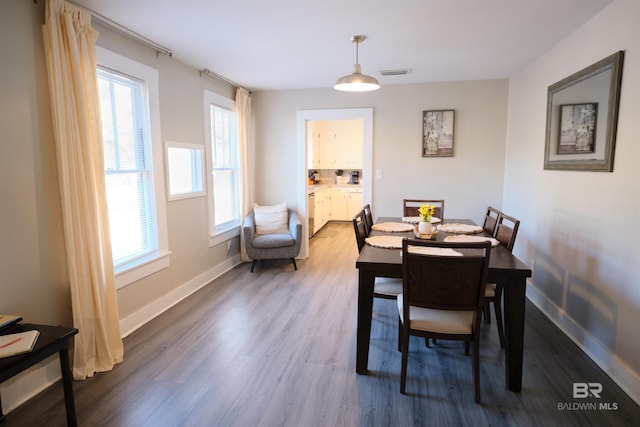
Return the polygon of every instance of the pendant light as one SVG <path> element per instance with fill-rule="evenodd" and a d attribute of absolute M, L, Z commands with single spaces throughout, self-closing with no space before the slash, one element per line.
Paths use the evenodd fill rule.
<path fill-rule="evenodd" d="M 358 61 L 358 45 L 365 40 L 366 37 L 362 35 L 356 35 L 351 38 L 351 42 L 356 44 L 356 63 L 354 66 L 354 71 L 352 74 L 339 78 L 334 85 L 334 89 L 342 91 L 357 92 L 377 90 L 380 86 L 377 80 L 373 77 L 361 73 L 361 67 Z"/>

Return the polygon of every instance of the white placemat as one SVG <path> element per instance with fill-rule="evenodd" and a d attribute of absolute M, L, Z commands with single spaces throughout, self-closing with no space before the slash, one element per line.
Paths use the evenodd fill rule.
<path fill-rule="evenodd" d="M 450 248 L 431 247 L 417 246 L 410 246 L 408 250 L 410 253 L 414 253 L 427 255 L 444 256 L 462 256 L 462 253 Z"/>
<path fill-rule="evenodd" d="M 403 217 L 401 221 L 405 223 L 416 224 L 420 222 L 421 222 L 421 218 L 418 216 L 411 216 L 409 217 Z M 433 217 L 432 215 L 431 222 L 432 224 L 436 224 L 441 222 L 441 218 Z"/>
<path fill-rule="evenodd" d="M 455 235 L 447 236 L 443 241 L 450 242 L 479 242 L 490 241 L 492 247 L 496 247 L 501 243 L 497 239 L 490 237 L 485 236 L 467 235 L 459 234 L 461 235 Z"/>
<path fill-rule="evenodd" d="M 483 232 L 482 227 L 475 225 L 455 223 L 449 223 L 445 224 L 438 225 L 438 230 L 449 233 L 458 234 L 477 234 Z"/>
<path fill-rule="evenodd" d="M 384 222 L 382 223 L 377 223 L 372 226 L 372 230 L 384 232 L 406 232 L 414 230 L 414 225 L 406 223 L 388 222 Z"/>
<path fill-rule="evenodd" d="M 400 236 L 383 236 L 373 236 L 365 238 L 365 242 L 371 246 L 379 248 L 394 249 L 398 249 L 402 248 L 402 242 L 404 238 Z"/>

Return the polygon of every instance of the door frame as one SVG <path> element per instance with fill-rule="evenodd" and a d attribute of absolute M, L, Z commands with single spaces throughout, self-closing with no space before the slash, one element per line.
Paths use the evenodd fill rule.
<path fill-rule="evenodd" d="M 307 177 L 308 179 L 307 152 L 308 148 L 306 126 L 308 121 L 331 120 L 363 120 L 363 157 L 362 174 L 364 178 L 363 191 L 363 205 L 372 204 L 372 188 L 373 176 L 372 171 L 373 125 L 373 108 L 354 108 L 352 109 L 333 109 L 301 110 L 297 111 L 297 153 L 296 157 L 297 171 L 297 204 L 300 208 L 300 216 L 303 222 L 303 238 L 299 258 L 307 258 L 309 254 L 309 235 L 307 214 L 308 210 Z"/>

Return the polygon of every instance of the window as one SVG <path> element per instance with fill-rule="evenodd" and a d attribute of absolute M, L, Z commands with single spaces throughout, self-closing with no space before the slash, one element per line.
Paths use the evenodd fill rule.
<path fill-rule="evenodd" d="M 207 128 L 207 164 L 210 172 L 209 177 L 210 188 L 209 195 L 210 217 L 210 242 L 212 246 L 239 234 L 239 228 L 241 221 L 239 203 L 239 159 L 238 146 L 237 115 L 233 109 L 233 101 L 205 90 L 205 107 Z"/>
<path fill-rule="evenodd" d="M 203 147 L 199 145 L 167 141 L 167 180 L 169 185 L 168 200 L 176 200 L 185 198 L 201 196 L 205 194 L 203 184 Z"/>
<path fill-rule="evenodd" d="M 104 161 L 108 211 L 117 288 L 123 286 L 168 266 L 168 249 L 166 233 L 166 217 L 163 200 L 164 188 L 162 174 L 162 145 L 152 123 L 157 121 L 157 71 L 128 59 L 98 48 L 99 65 L 97 69 L 104 148 Z"/>

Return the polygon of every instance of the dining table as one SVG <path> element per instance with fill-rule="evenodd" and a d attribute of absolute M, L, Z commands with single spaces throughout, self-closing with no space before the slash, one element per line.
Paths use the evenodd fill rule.
<path fill-rule="evenodd" d="M 505 361 L 505 379 L 507 388 L 514 392 L 521 392 L 522 383 L 525 311 L 525 299 L 526 281 L 532 274 L 532 270 L 503 246 L 499 245 L 491 249 L 488 276 L 488 282 L 503 285 L 503 306 Z M 402 278 L 402 249 L 381 247 L 364 244 L 355 265 L 358 270 L 358 303 L 357 326 L 356 372 L 363 375 L 368 374 L 368 362 L 373 306 L 374 282 L 376 277 Z M 385 232 L 372 230 L 369 236 L 377 236 L 390 235 L 413 239 L 417 238 L 415 231 L 395 232 Z M 462 224 L 475 225 L 471 219 L 444 219 L 441 224 Z M 402 217 L 379 217 L 375 223 L 402 223 Z M 436 241 L 442 241 L 451 234 L 438 230 L 434 236 Z M 489 236 L 483 231 L 479 236 Z"/>

